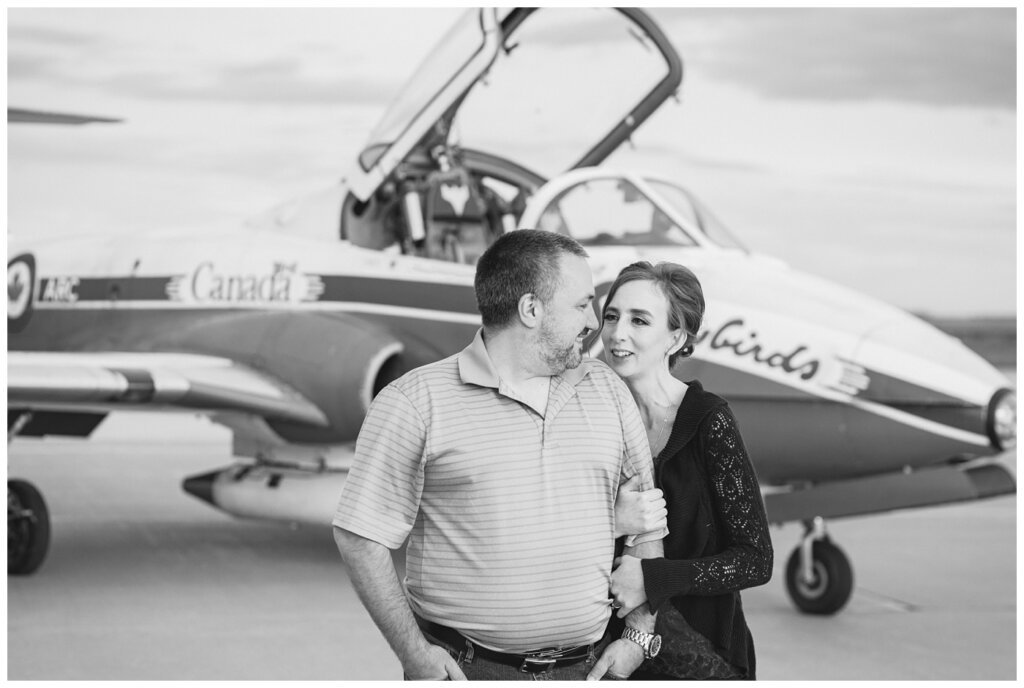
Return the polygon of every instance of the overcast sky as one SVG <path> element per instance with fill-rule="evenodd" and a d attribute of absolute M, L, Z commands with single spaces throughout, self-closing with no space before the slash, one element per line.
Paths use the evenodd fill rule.
<path fill-rule="evenodd" d="M 659 9 L 651 10 L 685 61 L 681 102 L 665 107 L 646 124 L 632 147 L 610 162 L 666 172 L 699 194 L 749 247 L 906 308 L 944 315 L 1010 314 L 1016 311 L 1016 9 Z M 86 231 L 131 232 L 208 222 L 235 222 L 293 196 L 334 184 L 343 175 L 387 104 L 461 9 L 32 9 L 8 8 L 8 105 L 125 118 L 123 124 L 65 128 L 14 124 L 8 128 L 8 230 L 14 234 L 49 235 Z M 565 41 L 599 40 L 583 27 Z"/>

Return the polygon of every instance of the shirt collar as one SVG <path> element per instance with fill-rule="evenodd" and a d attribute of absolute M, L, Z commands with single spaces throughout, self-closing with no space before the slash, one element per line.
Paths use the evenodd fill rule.
<path fill-rule="evenodd" d="M 477 332 L 473 340 L 458 356 L 459 371 L 463 383 L 498 389 L 499 384 L 499 378 L 486 349 L 483 339 L 483 331 L 481 327 Z"/>
<path fill-rule="evenodd" d="M 498 389 L 499 385 L 499 376 L 490 358 L 483 340 L 483 331 L 481 327 L 477 332 L 473 340 L 458 356 L 459 371 L 463 383 Z M 552 376 L 554 380 L 563 380 L 574 387 L 590 373 L 590 360 L 585 358 L 578 368 L 569 369 L 558 375 Z"/>

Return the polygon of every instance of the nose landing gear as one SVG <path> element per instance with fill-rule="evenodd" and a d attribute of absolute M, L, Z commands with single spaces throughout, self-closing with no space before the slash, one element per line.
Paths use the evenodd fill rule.
<path fill-rule="evenodd" d="M 32 484 L 22 480 L 8 480 L 8 575 L 28 575 L 37 570 L 44 560 L 48 550 L 50 535 L 50 526 L 47 508 L 41 494 Z"/>
<path fill-rule="evenodd" d="M 793 602 L 802 612 L 820 615 L 834 614 L 844 606 L 851 597 L 853 585 L 853 573 L 849 560 L 843 551 L 831 542 L 826 532 L 824 519 L 818 517 L 812 522 L 805 522 L 805 533 L 801 542 L 788 559 L 786 567 L 786 588 Z"/>

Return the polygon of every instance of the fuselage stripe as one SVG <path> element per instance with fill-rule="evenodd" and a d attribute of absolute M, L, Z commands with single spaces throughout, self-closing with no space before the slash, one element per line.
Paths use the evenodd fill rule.
<path fill-rule="evenodd" d="M 297 304 L 289 302 L 244 304 L 235 302 L 220 302 L 192 304 L 166 300 L 162 301 L 125 301 L 113 302 L 105 300 L 101 301 L 68 303 L 41 303 L 36 306 L 40 311 L 100 311 L 104 310 L 123 311 L 254 311 L 329 312 L 366 313 L 420 320 L 431 320 L 480 325 L 480 316 L 476 313 L 466 313 L 395 306 L 372 303 L 357 303 L 340 301 L 326 302 L 305 302 Z"/>
<path fill-rule="evenodd" d="M 184 275 L 161 277 L 66 277 L 44 276 L 39 278 L 39 288 L 36 294 L 36 307 L 46 308 L 53 304 L 115 303 L 136 302 L 177 302 L 208 305 L 223 303 L 235 306 L 260 308 L 285 303 L 297 305 L 295 301 L 279 301 L 263 298 L 175 298 L 170 295 L 178 289 L 194 290 L 196 285 Z M 437 282 L 416 282 L 380 277 L 325 275 L 308 275 L 321 281 L 323 285 L 312 293 L 308 302 L 355 302 L 416 309 L 450 311 L 475 315 L 477 311 L 474 290 L 469 284 Z M 54 289 L 51 285 L 73 284 L 72 289 Z M 218 294 L 230 294 L 229 290 L 225 289 Z"/>

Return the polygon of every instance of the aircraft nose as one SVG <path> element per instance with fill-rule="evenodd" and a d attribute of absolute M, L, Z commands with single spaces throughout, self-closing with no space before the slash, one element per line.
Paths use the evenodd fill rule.
<path fill-rule="evenodd" d="M 183 481 L 182 487 L 185 492 L 211 505 L 216 505 L 213 495 L 213 484 L 220 471 L 215 471 L 189 477 Z"/>
<path fill-rule="evenodd" d="M 1016 447 L 1016 394 L 1012 389 L 1003 388 L 996 392 L 989 403 L 988 408 L 986 425 L 989 437 L 997 449 L 1003 451 Z"/>
<path fill-rule="evenodd" d="M 842 426 L 850 439 L 845 459 L 837 453 L 833 469 L 843 471 L 854 465 L 861 471 L 925 466 L 952 459 L 989 456 L 1016 445 L 1016 400 L 1007 376 L 959 340 L 912 316 L 892 317 L 888 322 L 865 329 L 856 345 L 838 360 L 844 364 L 828 373 L 837 375 L 843 389 L 852 395 L 856 403 L 842 405 Z"/>

